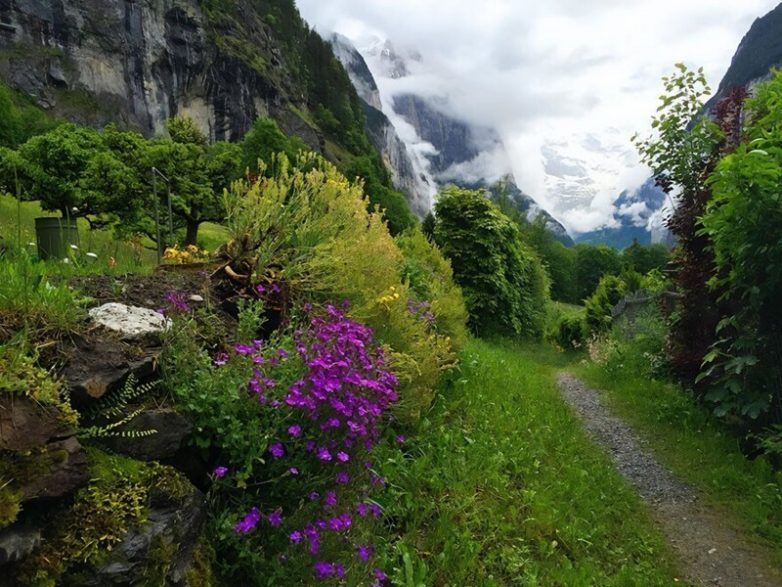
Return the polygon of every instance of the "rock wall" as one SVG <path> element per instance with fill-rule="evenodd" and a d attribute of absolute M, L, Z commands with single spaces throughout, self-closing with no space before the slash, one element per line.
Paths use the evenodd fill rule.
<path fill-rule="evenodd" d="M 99 126 L 114 121 L 136 129 L 148 136 L 161 132 L 166 119 L 177 114 L 191 115 L 212 140 L 239 139 L 261 114 L 274 117 L 286 133 L 296 135 L 321 152 L 324 138 L 295 112 L 306 108 L 304 96 L 296 96 L 289 72 L 267 24 L 248 5 L 238 7 L 248 20 L 252 36 L 244 40 L 264 58 L 264 66 L 252 66 L 216 42 L 216 30 L 195 0 L 0 0 L 0 79 L 33 97 L 44 107 L 77 122 Z"/>

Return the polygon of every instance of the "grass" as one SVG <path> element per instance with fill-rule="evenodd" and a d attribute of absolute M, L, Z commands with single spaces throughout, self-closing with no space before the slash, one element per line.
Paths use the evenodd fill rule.
<path fill-rule="evenodd" d="M 116 272 L 147 272 L 156 265 L 156 256 L 152 242 L 144 239 L 136 243 L 116 240 L 111 230 L 90 230 L 86 220 L 78 219 L 80 244 L 81 253 L 92 252 L 98 254 L 98 260 L 93 263 L 82 258 L 87 272 L 104 272 L 101 268 L 108 268 L 108 259 L 113 258 L 117 263 Z M 56 217 L 60 214 L 43 211 L 38 202 L 23 202 L 19 205 L 16 199 L 8 195 L 0 195 L 0 236 L 6 243 L 19 244 L 31 253 L 35 253 L 35 217 Z M 199 244 L 211 252 L 229 240 L 230 236 L 226 227 L 217 224 L 205 223 L 199 229 Z"/>
<path fill-rule="evenodd" d="M 670 552 L 635 493 L 622 480 L 606 456 L 586 438 L 579 423 L 562 402 L 553 375 L 568 364 L 568 357 L 543 346 L 473 341 L 467 346 L 461 374 L 443 391 L 403 449 L 390 450 L 379 456 L 383 474 L 391 483 L 384 505 L 390 524 L 388 541 L 381 548 L 396 585 L 563 585 L 672 585 L 677 572 Z"/>
<path fill-rule="evenodd" d="M 630 355 L 626 355 L 620 368 L 609 369 L 593 364 L 578 367 L 576 371 L 587 383 L 601 390 L 609 406 L 648 440 L 657 457 L 676 474 L 701 491 L 712 505 L 720 509 L 736 525 L 772 547 L 777 562 L 782 565 L 782 472 L 774 472 L 766 459 L 749 460 L 742 454 L 738 438 L 717 421 L 677 385 L 648 379 Z"/>

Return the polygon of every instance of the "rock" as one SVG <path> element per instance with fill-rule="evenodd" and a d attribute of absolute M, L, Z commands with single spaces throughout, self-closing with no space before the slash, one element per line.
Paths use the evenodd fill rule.
<path fill-rule="evenodd" d="M 89 310 L 90 319 L 107 329 L 120 334 L 124 340 L 136 341 L 146 338 L 159 339 L 160 335 L 167 331 L 171 323 L 163 314 L 149 309 L 117 303 L 109 303 Z"/>
<path fill-rule="evenodd" d="M 104 396 L 108 392 L 120 387 L 131 373 L 140 381 L 144 381 L 153 377 L 157 370 L 157 362 L 160 352 L 159 347 L 147 347 L 140 351 L 132 348 L 127 344 L 114 339 L 98 337 L 87 340 L 80 340 L 74 348 L 67 353 L 71 356 L 63 372 L 63 376 L 70 390 L 74 403 L 83 405 Z"/>
<path fill-rule="evenodd" d="M 64 440 L 47 444 L 44 452 L 35 457 L 37 467 L 41 469 L 39 473 L 31 476 L 26 480 L 18 480 L 23 502 L 40 498 L 56 498 L 66 496 L 85 484 L 89 481 L 89 468 L 88 457 L 86 452 L 76 437 L 71 437 Z"/>
<path fill-rule="evenodd" d="M 73 430 L 64 422 L 60 411 L 52 407 L 44 407 L 29 398 L 5 395 L 0 397 L 0 450 L 24 452 L 40 447 L 53 438 L 64 438 L 73 434 Z"/>
<path fill-rule="evenodd" d="M 0 566 L 4 565 L 8 563 L 17 562 L 23 559 L 39 546 L 41 542 L 41 533 L 40 529 L 29 525 L 19 523 L 0 531 Z"/>
<path fill-rule="evenodd" d="M 184 583 L 186 573 L 194 563 L 194 555 L 200 539 L 205 519 L 205 505 L 203 495 L 194 487 L 190 485 L 190 493 L 177 503 L 169 503 L 153 504 L 146 523 L 136 530 L 131 531 L 121 542 L 113 548 L 104 565 L 82 584 L 86 586 L 102 587 L 108 585 L 134 585 L 143 583 L 151 561 L 162 563 L 165 580 L 162 584 L 169 585 L 180 585 Z"/>
<path fill-rule="evenodd" d="M 140 460 L 151 461 L 159 461 L 171 458 L 184 446 L 192 430 L 192 425 L 189 420 L 172 408 L 160 408 L 143 412 L 126 425 L 117 430 L 121 433 L 125 432 L 154 430 L 155 434 L 134 438 L 114 438 L 108 439 L 103 443 L 114 451 Z"/>
<path fill-rule="evenodd" d="M 203 303 L 204 301 L 204 297 L 200 295 L 196 294 L 189 296 L 189 301 L 196 303 Z"/>

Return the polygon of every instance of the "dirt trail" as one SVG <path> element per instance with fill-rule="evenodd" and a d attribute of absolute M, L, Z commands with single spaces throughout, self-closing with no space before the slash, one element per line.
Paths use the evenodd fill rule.
<path fill-rule="evenodd" d="M 568 375 L 559 377 L 559 385 L 565 399 L 582 420 L 586 429 L 596 442 L 610 453 L 619 471 L 636 489 L 649 506 L 656 521 L 680 558 L 687 579 L 696 585 L 727 587 L 782 587 L 782 572 L 769 564 L 770 556 L 762 546 L 748 541 L 746 536 L 726 524 L 720 513 L 700 503 L 698 493 L 658 463 L 633 430 L 626 424 L 612 415 L 601 403 L 598 393 L 589 389 L 580 381 Z"/>

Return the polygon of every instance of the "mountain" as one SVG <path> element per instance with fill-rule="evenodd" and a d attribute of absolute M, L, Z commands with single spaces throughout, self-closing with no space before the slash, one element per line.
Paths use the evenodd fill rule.
<path fill-rule="evenodd" d="M 381 154 L 384 162 L 391 174 L 394 186 L 406 194 L 412 211 L 421 219 L 431 210 L 431 201 L 435 188 L 424 173 L 418 169 L 404 142 L 400 138 L 393 124 L 383 111 L 383 107 L 378 86 L 365 60 L 348 38 L 334 33 L 329 39 L 335 55 L 347 72 L 363 103 L 366 116 L 367 128 L 371 141 Z"/>
<path fill-rule="evenodd" d="M 662 226 L 663 209 L 666 202 L 666 195 L 656 184 L 654 180 L 650 178 L 640 187 L 634 191 L 624 190 L 614 203 L 615 212 L 613 216 L 613 225 L 594 231 L 578 235 L 576 239 L 576 243 L 593 244 L 607 244 L 619 249 L 623 249 L 629 246 L 636 240 L 643 245 L 648 245 L 654 242 L 668 244 L 667 237 L 667 232 Z"/>
<path fill-rule="evenodd" d="M 471 124 L 450 112 L 449 103 L 446 97 L 424 96 L 409 92 L 390 94 L 383 105 L 387 118 L 401 126 L 405 124 L 410 132 L 405 137 L 412 163 L 417 175 L 432 192 L 449 183 L 476 189 L 486 189 L 493 198 L 504 192 L 515 208 L 530 220 L 543 216 L 550 231 L 563 242 L 569 245 L 574 244 L 564 227 L 518 187 L 512 173 L 510 160 L 497 130 Z M 414 51 L 401 56 L 390 42 L 376 40 L 360 52 L 371 65 L 371 71 L 387 80 L 397 80 L 410 76 L 412 70 L 423 63 L 422 57 Z M 356 87 L 365 87 L 368 81 L 362 67 L 352 74 Z M 353 68 L 348 64 L 357 62 L 354 57 L 346 66 L 349 72 Z M 374 97 L 374 90 L 366 98 Z"/>
<path fill-rule="evenodd" d="M 741 42 L 732 60 L 730 67 L 720 83 L 717 92 L 707 104 L 708 109 L 712 108 L 734 88 L 751 86 L 758 82 L 769 78 L 771 69 L 782 65 L 782 3 L 769 13 L 755 21 Z"/>

